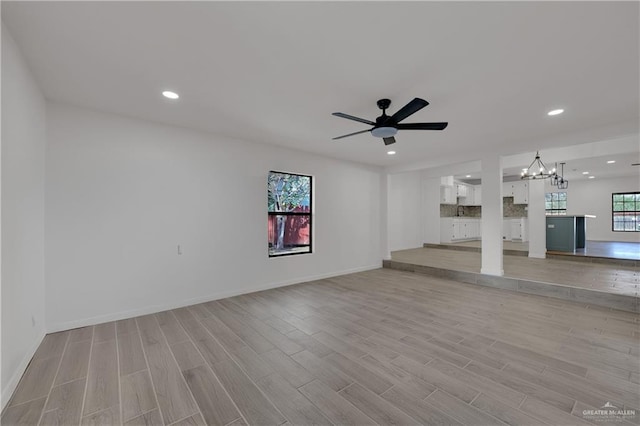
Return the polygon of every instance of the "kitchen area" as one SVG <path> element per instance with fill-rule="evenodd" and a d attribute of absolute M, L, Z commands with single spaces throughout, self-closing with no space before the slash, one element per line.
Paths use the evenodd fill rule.
<path fill-rule="evenodd" d="M 440 177 L 440 242 L 444 244 L 478 241 L 478 247 L 482 237 L 481 213 L 482 195 L 482 186 L 480 181 L 466 181 L 455 179 L 453 175 Z M 515 243 L 526 243 L 528 239 L 528 181 L 513 181 L 503 182 L 503 217 L 502 236 L 503 240 Z"/>

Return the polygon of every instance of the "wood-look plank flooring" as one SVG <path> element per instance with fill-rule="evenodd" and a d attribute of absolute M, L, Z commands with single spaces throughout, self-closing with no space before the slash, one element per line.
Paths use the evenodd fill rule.
<path fill-rule="evenodd" d="M 635 314 L 465 284 L 393 270 L 379 269 L 220 300 L 145 316 L 47 335 L 2 415 L 2 425 L 209 425 L 412 424 L 445 425 L 598 425 L 607 423 L 585 418 L 582 412 L 609 404 L 640 413 L 640 319 Z M 610 424 L 626 425 L 640 422 L 638 416 Z"/>
<path fill-rule="evenodd" d="M 569 260 L 541 259 L 518 256 L 503 255 L 504 277 L 559 284 L 574 287 L 591 289 L 611 293 L 640 297 L 640 267 L 591 263 L 573 262 Z M 461 271 L 479 273 L 481 268 L 481 253 L 430 248 L 418 248 L 391 252 L 392 260 L 414 264 Z"/>
<path fill-rule="evenodd" d="M 529 242 L 512 241 L 504 240 L 503 243 L 503 250 L 514 250 L 528 252 L 529 248 Z M 441 245 L 456 247 L 471 247 L 480 249 L 482 245 L 482 240 L 473 240 L 469 241 L 464 241 L 458 242 L 444 243 Z"/>
<path fill-rule="evenodd" d="M 589 257 L 597 257 L 614 259 L 633 260 L 640 260 L 640 242 L 593 241 L 587 240 L 584 248 L 578 249 L 574 252 L 560 252 L 550 251 L 549 253 L 566 255 L 566 256 Z M 503 243 L 503 250 L 515 250 L 528 252 L 529 242 L 505 241 Z M 454 247 L 466 247 L 481 248 L 482 242 L 481 240 L 468 241 L 449 243 L 443 245 Z"/>

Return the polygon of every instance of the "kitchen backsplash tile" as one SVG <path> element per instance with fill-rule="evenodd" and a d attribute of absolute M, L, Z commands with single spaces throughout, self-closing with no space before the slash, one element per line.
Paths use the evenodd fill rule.
<path fill-rule="evenodd" d="M 444 204 L 440 204 L 440 217 L 453 217 L 457 216 L 458 207 L 460 207 L 461 212 L 463 217 L 481 217 L 481 206 L 463 206 Z"/>
<path fill-rule="evenodd" d="M 453 217 L 457 216 L 458 206 L 461 210 L 462 216 L 467 217 L 481 217 L 481 206 L 462 206 L 447 204 L 440 204 L 440 217 Z M 513 197 L 503 197 L 503 217 L 528 217 L 527 210 L 525 210 L 526 205 L 513 203 Z"/>
<path fill-rule="evenodd" d="M 513 204 L 514 198 L 512 197 L 503 197 L 503 217 L 528 217 L 527 210 L 524 209 L 528 205 L 522 204 Z"/>
<path fill-rule="evenodd" d="M 467 217 L 481 217 L 481 206 L 463 206 L 464 212 L 464 216 Z"/>
<path fill-rule="evenodd" d="M 440 217 L 452 217 L 456 216 L 457 205 L 447 204 L 440 204 Z"/>

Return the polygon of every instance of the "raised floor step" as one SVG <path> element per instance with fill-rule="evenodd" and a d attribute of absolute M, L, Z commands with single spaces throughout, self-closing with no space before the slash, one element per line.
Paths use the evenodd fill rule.
<path fill-rule="evenodd" d="M 611 293 L 586 288 L 572 287 L 566 285 L 542 282 L 524 279 L 490 275 L 474 272 L 463 271 L 390 260 L 383 260 L 383 267 L 398 270 L 429 275 L 435 277 L 484 286 L 497 288 L 529 294 L 551 297 L 586 304 L 639 313 L 640 309 L 640 298 L 636 296 Z"/>

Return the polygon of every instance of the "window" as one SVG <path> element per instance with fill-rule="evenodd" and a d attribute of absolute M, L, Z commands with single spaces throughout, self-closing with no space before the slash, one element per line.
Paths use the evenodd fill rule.
<path fill-rule="evenodd" d="M 612 231 L 631 232 L 640 232 L 640 192 L 631 192 L 627 193 L 612 193 Z"/>
<path fill-rule="evenodd" d="M 274 257 L 308 253 L 312 252 L 311 244 L 312 238 L 312 177 L 308 176 L 289 173 L 270 171 L 268 177 L 268 249 L 269 257 Z"/>
<path fill-rule="evenodd" d="M 545 193 L 545 212 L 547 216 L 566 215 L 567 203 L 567 192 L 555 192 L 553 193 Z"/>

